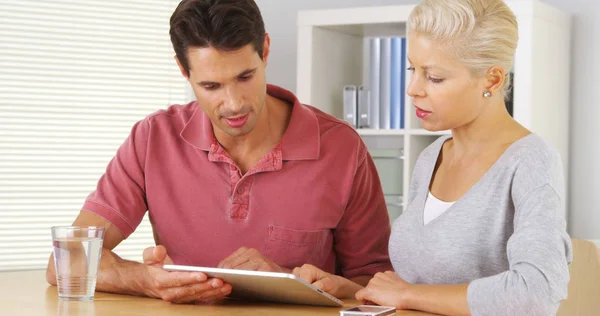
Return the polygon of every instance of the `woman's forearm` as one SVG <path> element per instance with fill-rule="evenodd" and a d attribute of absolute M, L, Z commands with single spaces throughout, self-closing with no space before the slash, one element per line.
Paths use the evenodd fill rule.
<path fill-rule="evenodd" d="M 412 284 L 410 288 L 407 298 L 408 309 L 419 310 L 442 315 L 471 315 L 467 299 L 467 292 L 468 284 L 444 285 Z"/>

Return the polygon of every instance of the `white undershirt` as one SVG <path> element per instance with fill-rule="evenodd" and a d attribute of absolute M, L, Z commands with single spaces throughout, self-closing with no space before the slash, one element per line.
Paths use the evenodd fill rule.
<path fill-rule="evenodd" d="M 439 216 L 452 206 L 456 202 L 448 202 L 442 201 L 437 198 L 429 191 L 428 196 L 425 203 L 424 212 L 424 223 L 425 225 Z"/>

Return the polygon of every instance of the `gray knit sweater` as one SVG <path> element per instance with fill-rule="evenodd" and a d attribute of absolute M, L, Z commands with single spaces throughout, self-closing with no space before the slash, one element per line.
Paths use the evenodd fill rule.
<path fill-rule="evenodd" d="M 470 283 L 468 290 L 468 305 L 473 315 L 555 315 L 561 300 L 566 298 L 569 279 L 568 265 L 572 260 L 572 247 L 563 216 L 564 180 L 560 156 L 541 138 L 533 133 L 512 144 L 472 188 L 446 211 L 427 225 L 423 225 L 423 211 L 432 174 L 442 145 L 451 136 L 442 136 L 422 152 L 416 164 L 411 184 L 407 210 L 394 222 L 389 248 L 390 256 L 396 273 L 408 282 L 423 284 L 453 284 Z"/>

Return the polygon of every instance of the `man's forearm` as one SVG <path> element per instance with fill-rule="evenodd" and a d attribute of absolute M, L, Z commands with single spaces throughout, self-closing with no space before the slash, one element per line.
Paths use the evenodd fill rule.
<path fill-rule="evenodd" d="M 144 279 L 145 267 L 140 263 L 123 259 L 110 250 L 103 248 L 97 276 L 96 291 L 135 295 L 146 295 L 144 291 L 145 287 L 143 283 Z M 48 283 L 56 286 L 56 274 L 54 264 L 53 253 L 50 258 L 46 275 Z"/>
<path fill-rule="evenodd" d="M 144 265 L 138 262 L 126 260 L 122 259 L 112 251 L 107 249 L 103 249 L 101 262 L 99 268 L 96 289 L 99 291 L 123 294 L 140 295 L 146 295 L 144 291 L 145 287 L 143 283 L 145 279 L 145 269 Z"/>

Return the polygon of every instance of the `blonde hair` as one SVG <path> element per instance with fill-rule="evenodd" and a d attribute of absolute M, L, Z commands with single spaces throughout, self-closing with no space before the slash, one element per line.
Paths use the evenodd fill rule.
<path fill-rule="evenodd" d="M 423 0 L 410 14 L 408 22 L 410 31 L 447 45 L 454 57 L 465 66 L 476 76 L 482 76 L 493 66 L 497 65 L 503 67 L 507 76 L 502 90 L 504 95 L 508 90 L 510 77 L 508 75 L 513 66 L 518 39 L 518 26 L 515 15 L 502 0 Z"/>

